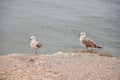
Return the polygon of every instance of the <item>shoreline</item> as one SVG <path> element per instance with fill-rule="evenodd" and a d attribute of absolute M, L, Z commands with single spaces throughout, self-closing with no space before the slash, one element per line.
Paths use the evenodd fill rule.
<path fill-rule="evenodd" d="M 38 80 L 119 80 L 120 78 L 120 57 L 113 57 L 101 56 L 101 55 L 88 52 L 79 52 L 81 51 L 75 52 L 76 51 L 68 53 L 61 52 L 57 52 L 53 54 L 26 54 L 14 53 L 0 56 L 0 64 L 3 64 L 1 65 L 0 66 L 0 80 Z"/>

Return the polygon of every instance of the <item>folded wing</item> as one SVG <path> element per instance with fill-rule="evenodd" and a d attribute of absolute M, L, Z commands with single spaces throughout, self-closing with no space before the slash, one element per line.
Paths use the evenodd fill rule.
<path fill-rule="evenodd" d="M 84 38 L 86 39 L 82 40 L 82 42 L 86 47 L 97 48 L 103 48 L 97 45 L 91 40 L 88 38 Z"/>
<path fill-rule="evenodd" d="M 42 44 L 41 43 L 37 41 L 36 47 L 40 48 L 41 46 L 42 48 Z"/>

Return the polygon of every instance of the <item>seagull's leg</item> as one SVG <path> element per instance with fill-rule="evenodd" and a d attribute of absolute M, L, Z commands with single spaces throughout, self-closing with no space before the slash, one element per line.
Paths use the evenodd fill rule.
<path fill-rule="evenodd" d="M 91 52 L 93 52 L 93 49 L 90 49 Z"/>
<path fill-rule="evenodd" d="M 37 49 L 35 49 L 35 54 L 37 54 Z"/>
<path fill-rule="evenodd" d="M 84 51 L 88 51 L 88 48 L 86 47 L 85 46 L 86 50 Z"/>
<path fill-rule="evenodd" d="M 89 52 L 88 46 L 87 48 L 86 46 L 87 52 Z"/>

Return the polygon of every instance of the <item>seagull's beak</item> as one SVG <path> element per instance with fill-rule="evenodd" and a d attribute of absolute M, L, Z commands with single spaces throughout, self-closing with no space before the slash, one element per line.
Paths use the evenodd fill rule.
<path fill-rule="evenodd" d="M 31 41 L 33 39 L 28 39 Z"/>
<path fill-rule="evenodd" d="M 80 36 L 80 34 L 77 35 Z"/>

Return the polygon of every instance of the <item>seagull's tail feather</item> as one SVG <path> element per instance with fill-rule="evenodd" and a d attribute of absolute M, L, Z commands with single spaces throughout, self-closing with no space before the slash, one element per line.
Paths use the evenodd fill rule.
<path fill-rule="evenodd" d="M 95 47 L 99 48 L 103 48 L 104 47 L 98 46 Z"/>

